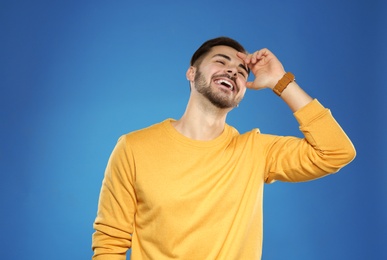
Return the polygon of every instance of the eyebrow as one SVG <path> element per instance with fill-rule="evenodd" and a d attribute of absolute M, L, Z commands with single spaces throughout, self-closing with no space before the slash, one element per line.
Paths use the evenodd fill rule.
<path fill-rule="evenodd" d="M 231 61 L 231 58 L 228 56 L 224 54 L 216 54 L 211 58 L 218 57 L 216 56 L 222 57 L 230 61 Z M 248 69 L 242 64 L 239 64 L 239 67 L 245 70 L 248 75 L 249 73 Z"/>

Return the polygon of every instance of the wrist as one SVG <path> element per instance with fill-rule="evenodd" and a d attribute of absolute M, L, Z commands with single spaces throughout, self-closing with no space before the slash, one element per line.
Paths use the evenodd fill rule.
<path fill-rule="evenodd" d="M 290 72 L 286 72 L 282 77 L 277 83 L 272 90 L 276 95 L 281 96 L 282 93 L 289 84 L 295 80 L 295 79 L 294 75 Z"/>

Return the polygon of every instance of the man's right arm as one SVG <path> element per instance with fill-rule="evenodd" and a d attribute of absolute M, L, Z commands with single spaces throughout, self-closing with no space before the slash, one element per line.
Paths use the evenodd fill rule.
<path fill-rule="evenodd" d="M 136 198 L 133 185 L 134 181 L 134 170 L 131 163 L 132 157 L 127 148 L 125 137 L 121 137 L 118 142 L 111 155 L 106 169 L 99 200 L 98 212 L 94 224 L 95 233 L 92 238 L 92 248 L 94 252 L 93 260 L 121 260 L 126 259 L 126 252 L 131 246 L 131 239 L 133 231 L 133 221 L 136 208 Z"/>

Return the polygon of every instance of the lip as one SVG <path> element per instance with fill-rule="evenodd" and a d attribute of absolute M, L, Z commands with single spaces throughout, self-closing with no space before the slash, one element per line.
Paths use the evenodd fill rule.
<path fill-rule="evenodd" d="M 214 77 L 212 81 L 217 85 L 223 86 L 225 88 L 233 92 L 238 92 L 239 90 L 238 86 L 237 86 L 236 82 L 228 77 L 222 76 L 218 76 Z M 218 81 L 221 80 L 225 81 L 231 85 L 232 87 L 232 89 L 229 88 L 224 86 L 221 84 L 217 83 L 217 81 Z"/>

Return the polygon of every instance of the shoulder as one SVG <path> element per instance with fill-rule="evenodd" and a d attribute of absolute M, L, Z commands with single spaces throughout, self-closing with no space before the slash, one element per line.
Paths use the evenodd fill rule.
<path fill-rule="evenodd" d="M 119 141 L 123 142 L 127 144 L 134 145 L 139 144 L 139 145 L 154 141 L 156 139 L 162 138 L 165 134 L 166 130 L 166 125 L 168 125 L 172 119 L 167 119 L 161 122 L 157 123 L 156 123 L 147 127 L 130 132 L 120 136 Z"/>
<path fill-rule="evenodd" d="M 238 143 L 239 145 L 242 144 L 256 148 L 259 147 L 263 148 L 271 145 L 272 143 L 277 141 L 277 140 L 282 138 L 282 136 L 275 135 L 271 134 L 262 133 L 260 129 L 258 128 L 254 128 L 244 133 L 235 135 L 233 136 L 234 142 Z"/>
<path fill-rule="evenodd" d="M 122 136 L 121 138 L 123 138 L 123 137 L 128 140 L 134 140 L 132 141 L 139 139 L 146 138 L 150 136 L 156 135 L 160 135 L 161 133 L 159 132 L 165 131 L 162 129 L 165 129 L 165 125 L 172 119 L 168 119 L 163 121 L 141 129 L 130 132 Z"/>

